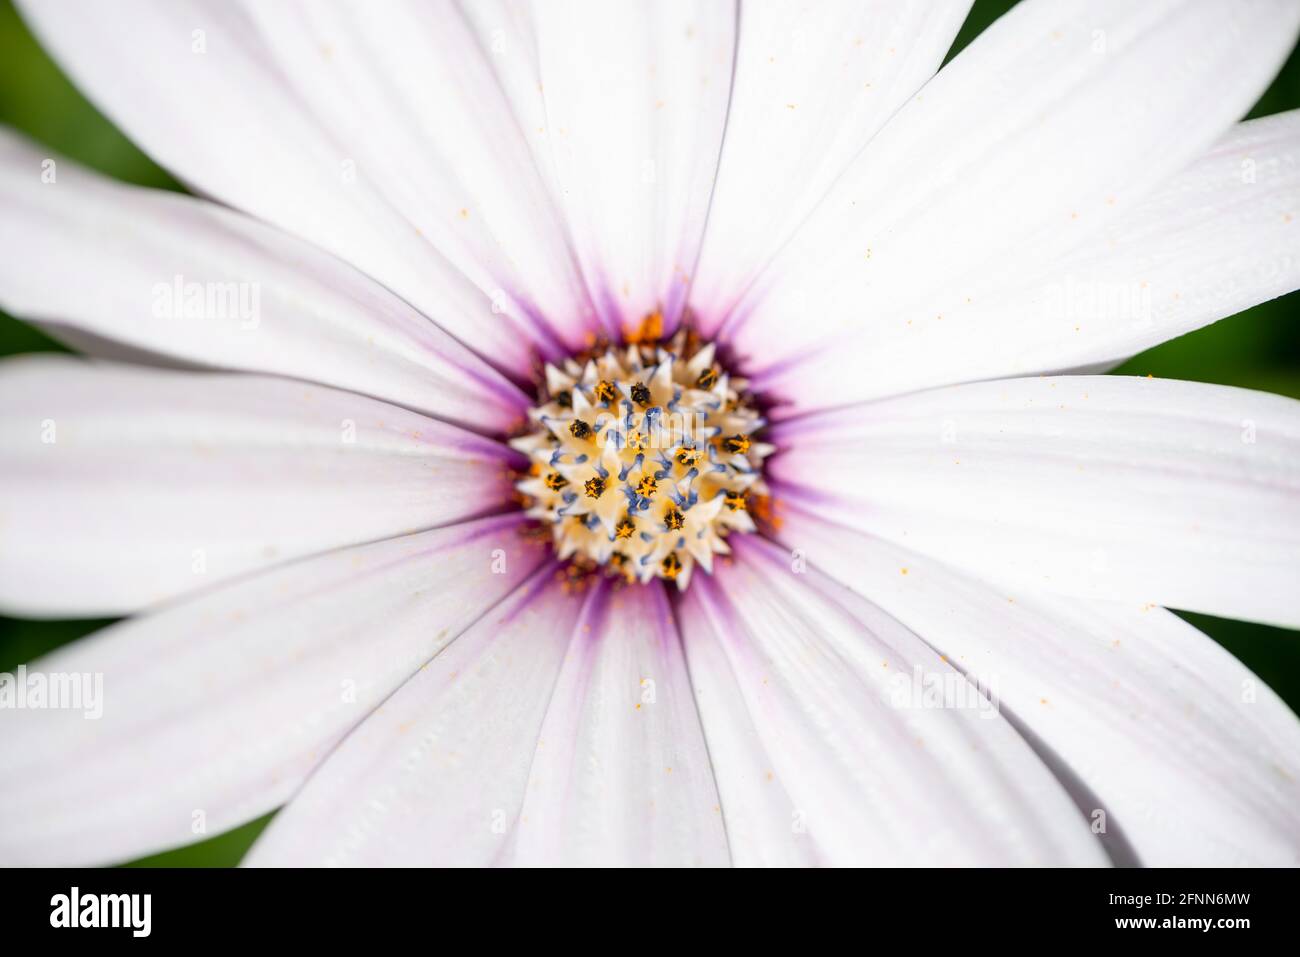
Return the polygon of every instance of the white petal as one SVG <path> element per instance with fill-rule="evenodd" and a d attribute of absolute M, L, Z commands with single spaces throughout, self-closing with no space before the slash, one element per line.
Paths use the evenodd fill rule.
<path fill-rule="evenodd" d="M 711 332 L 755 276 L 889 118 L 938 68 L 970 8 L 970 0 L 944 0 L 938 3 L 900 3 L 895 0 L 820 0 L 797 3 L 761 1 L 744 5 L 739 21 L 735 70 L 722 153 L 700 260 L 691 288 L 691 303 L 703 331 Z"/>
<path fill-rule="evenodd" d="M 892 544 L 832 526 L 792 507 L 785 512 L 780 538 L 791 548 L 800 548 L 810 563 L 879 603 L 967 673 L 978 675 L 994 690 L 1003 712 L 1024 728 L 1045 758 L 1053 759 L 1093 826 L 1105 825 L 1102 839 L 1116 862 L 1160 866 L 1295 865 L 1300 862 L 1300 723 L 1282 701 L 1220 646 L 1164 609 L 1132 603 L 1083 600 L 1001 589 Z"/>
<path fill-rule="evenodd" d="M 611 333 L 636 327 L 647 313 L 662 309 L 665 331 L 670 333 L 680 316 L 698 255 L 719 152 L 731 80 L 736 15 L 732 4 L 723 0 L 672 0 L 652 3 L 543 1 L 532 5 L 549 144 L 563 209 L 598 312 Z"/>
<path fill-rule="evenodd" d="M 1137 4 L 1122 0 L 1029 0 L 1016 6 L 950 63 L 889 122 L 772 264 L 733 315 L 729 335 L 756 386 L 802 410 L 876 394 L 874 380 L 931 360 L 936 344 L 895 356 L 891 343 L 934 325 L 966 322 L 964 307 L 1048 269 L 1065 254 L 1117 223 L 1154 189 L 1188 165 L 1249 108 L 1271 79 L 1294 41 L 1300 5 L 1279 0 L 1226 3 L 1168 0 Z M 1000 339 L 992 348 L 1016 349 Z"/>
<path fill-rule="evenodd" d="M 1110 227 L 1037 275 L 1025 275 L 1009 286 L 954 310 L 958 321 L 925 323 L 889 344 L 877 341 L 870 357 L 869 388 L 875 395 L 975 379 L 1108 366 L 1158 344 L 1300 287 L 1300 138 L 1299 110 L 1239 124 L 1189 167 Z"/>
<path fill-rule="evenodd" d="M 340 738 L 457 635 L 479 619 L 538 565 L 544 553 L 521 536 L 517 517 L 488 519 L 323 555 L 279 568 L 140 619 L 116 625 L 30 665 L 32 672 L 97 676 L 102 682 L 102 717 L 86 718 L 81 710 L 0 709 L 0 861 L 5 864 L 80 865 L 111 863 L 198 840 L 205 831 L 213 834 L 262 815 L 285 801 Z"/>
<path fill-rule="evenodd" d="M 521 417 L 529 401 L 518 389 L 423 316 L 381 286 L 313 246 L 224 207 L 174 193 L 126 187 L 84 170 L 69 160 L 57 159 L 55 182 L 42 182 L 43 151 L 0 129 L 0 198 L 7 211 L 0 223 L 0 303 L 9 313 L 39 322 L 56 336 L 68 330 L 175 360 L 204 365 L 276 373 L 358 391 L 468 425 L 474 430 L 503 432 Z"/>
<path fill-rule="evenodd" d="M 702 645 L 722 650 L 730 664 L 743 704 L 701 709 L 711 753 L 739 732 L 734 726 L 717 729 L 715 719 L 729 711 L 746 712 L 754 734 L 745 752 L 731 752 L 715 766 L 725 810 L 736 794 L 746 818 L 778 813 L 787 796 L 793 807 L 782 823 L 815 846 L 815 858 L 834 864 L 1104 864 L 1102 849 L 1061 786 L 989 701 L 896 620 L 775 546 L 753 536 L 735 536 L 736 561 L 713 576 L 696 576 L 678 612 L 693 675 Z M 739 861 L 788 854 L 790 839 L 778 837 L 776 818 L 747 829 L 746 837 L 761 845 L 741 850 L 738 836 L 730 833 Z M 954 693 L 931 706 L 912 689 L 914 681 L 947 683 Z M 774 782 L 786 793 L 777 798 L 745 796 L 741 790 L 768 787 Z M 710 680 L 701 695 L 735 693 Z M 763 754 L 770 763 L 761 775 L 753 762 Z"/>
<path fill-rule="evenodd" d="M 1240 124 L 1192 165 L 1111 226 L 1050 266 L 1015 277 L 1012 283 L 970 301 L 958 301 L 889 328 L 865 327 L 853 344 L 843 346 L 846 370 L 810 367 L 796 374 L 837 376 L 844 396 L 865 399 L 962 381 L 1074 369 L 1108 368 L 1120 359 L 1300 287 L 1300 133 L 1300 110 Z"/>
<path fill-rule="evenodd" d="M 1198 383 L 1115 376 L 1087 376 L 1006 380 L 955 386 L 782 422 L 772 438 L 782 450 L 767 466 L 775 480 L 789 484 L 777 493 L 805 501 L 822 516 L 1000 579 L 1038 590 L 1161 605 L 1292 626 L 1300 625 L 1300 593 L 1294 583 L 1300 560 L 1300 402 L 1264 393 Z"/>
<path fill-rule="evenodd" d="M 581 344 L 595 317 L 564 235 L 558 210 L 528 146 L 538 133 L 522 126 L 520 112 L 501 88 L 497 75 L 503 60 L 521 54 L 502 45 L 499 24 L 478 26 L 461 3 L 430 3 L 419 0 L 387 0 L 379 11 L 359 11 L 348 6 L 300 0 L 284 4 L 246 3 L 275 64 L 286 73 L 296 93 L 309 103 L 321 124 L 354 149 L 357 160 L 381 186 L 386 198 L 412 225 L 498 302 L 497 291 L 517 300 L 510 309 L 555 335 L 570 349 Z"/>
<path fill-rule="evenodd" d="M 813 839 L 807 832 L 805 814 L 798 809 L 781 779 L 777 778 L 760 730 L 749 713 L 741 685 L 728 660 L 722 629 L 715 629 L 704 609 L 708 606 L 688 598 L 682 607 L 687 615 L 685 629 L 691 681 L 708 742 L 710 757 L 722 806 L 732 862 L 737 867 L 811 866 L 822 863 Z M 706 576 L 694 576 L 697 588 L 708 588 L 700 582 Z"/>
<path fill-rule="evenodd" d="M 566 651 L 574 637 L 583 600 L 565 591 L 549 564 L 423 668 L 343 742 L 267 829 L 244 863 L 263 866 L 374 865 L 487 865 L 505 854 L 514 829 L 548 703 Z"/>
<path fill-rule="evenodd" d="M 88 362 L 68 357 L 32 356 L 0 364 L 0 605 L 24 615 L 89 616 L 125 613 L 251 570 L 329 548 L 374 540 L 488 513 L 511 499 L 508 464 L 514 453 L 498 443 L 376 400 L 290 380 L 245 375 L 178 372 Z"/>
<path fill-rule="evenodd" d="M 724 865 L 729 862 L 722 813 L 680 643 L 664 589 L 655 583 L 596 594 L 586 609 L 553 692 L 529 778 L 510 862 L 525 865 L 643 866 Z"/>
<path fill-rule="evenodd" d="M 381 10 L 360 11 L 349 5 L 232 3 L 191 0 L 131 0 L 106 8 L 45 0 L 24 4 L 24 14 L 41 40 L 91 99 L 150 155 L 193 187 L 323 247 L 367 272 L 487 359 L 525 375 L 535 349 L 548 355 L 581 344 L 592 314 L 547 186 L 535 167 L 525 136 L 493 72 L 491 39 L 478 35 L 453 4 L 384 3 Z"/>

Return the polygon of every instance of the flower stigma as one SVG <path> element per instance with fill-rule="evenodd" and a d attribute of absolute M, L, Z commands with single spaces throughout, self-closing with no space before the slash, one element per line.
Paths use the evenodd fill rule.
<path fill-rule="evenodd" d="M 664 579 L 685 590 L 696 564 L 711 574 L 715 555 L 730 554 L 727 538 L 733 532 L 755 532 L 754 516 L 768 499 L 761 463 L 775 448 L 753 437 L 765 423 L 743 381 L 719 366 L 714 346 L 685 329 L 668 340 L 597 348 L 546 367 L 537 405 L 530 409 L 528 430 L 510 443 L 529 457 L 530 467 L 516 484 L 528 516 L 550 527 L 557 558 L 571 562 L 570 577 L 601 567 L 630 583 Z"/>

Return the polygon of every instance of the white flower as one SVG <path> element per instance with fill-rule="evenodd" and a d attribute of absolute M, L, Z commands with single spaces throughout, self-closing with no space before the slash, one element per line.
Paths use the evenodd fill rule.
<path fill-rule="evenodd" d="M 99 358 L 25 357 L 0 366 L 0 604 L 13 614 L 132 617 L 30 666 L 42 674 L 103 674 L 103 717 L 59 709 L 0 710 L 0 862 L 53 864 L 118 862 L 215 833 L 287 804 L 251 853 L 251 863 L 1030 863 L 1295 864 L 1300 844 L 1300 723 L 1246 668 L 1163 606 L 1300 626 L 1300 404 L 1280 397 L 1197 383 L 1082 375 L 1300 285 L 1300 113 L 1239 124 L 1295 41 L 1300 5 L 1284 0 L 1026 0 L 934 76 L 966 13 L 966 2 L 672 3 L 30 3 L 22 6 L 36 33 L 103 111 L 204 200 L 110 183 L 7 133 L 0 141 L 0 305 Z M 734 484 L 771 490 L 758 531 L 707 525 L 731 557 L 679 590 L 557 573 L 550 537 L 523 536 L 510 437 L 536 402 L 536 371 L 604 340 L 616 345 L 655 315 L 664 338 L 688 322 L 766 409 L 764 473 Z M 680 546 L 666 536 L 643 549 L 657 561 Z M 601 530 L 573 546 L 601 560 Z"/>

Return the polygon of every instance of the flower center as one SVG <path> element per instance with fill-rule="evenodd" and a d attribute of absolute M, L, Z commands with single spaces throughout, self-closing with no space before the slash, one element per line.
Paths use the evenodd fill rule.
<path fill-rule="evenodd" d="M 762 477 L 762 461 L 774 448 L 752 437 L 765 422 L 753 407 L 744 382 L 718 366 L 714 348 L 684 330 L 666 342 L 602 349 L 545 368 L 545 384 L 537 406 L 530 410 L 530 431 L 510 443 L 530 457 L 530 470 L 517 484 L 529 516 L 551 525 L 557 556 L 585 567 L 604 566 L 630 582 L 664 578 L 685 589 L 696 563 L 711 573 L 714 554 L 728 554 L 727 535 L 756 530 L 751 512 L 768 496 Z"/>

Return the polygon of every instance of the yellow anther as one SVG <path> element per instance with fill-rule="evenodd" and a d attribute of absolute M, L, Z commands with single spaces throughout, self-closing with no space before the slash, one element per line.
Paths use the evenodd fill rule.
<path fill-rule="evenodd" d="M 587 496 L 594 499 L 600 497 L 605 490 L 606 486 L 605 479 L 597 476 L 587 480 L 584 485 L 585 491 Z"/>
<path fill-rule="evenodd" d="M 584 439 L 589 438 L 592 434 L 591 426 L 583 420 L 576 419 L 571 422 L 569 430 L 571 435 L 578 439 Z"/>
<path fill-rule="evenodd" d="M 739 434 L 728 437 L 722 441 L 723 446 L 726 451 L 733 454 L 746 454 L 749 450 L 751 446 L 751 441 L 748 436 Z"/>
<path fill-rule="evenodd" d="M 646 475 L 641 479 L 636 488 L 637 494 L 645 499 L 651 497 L 657 492 L 657 480 L 652 476 Z"/>
<path fill-rule="evenodd" d="M 671 507 L 664 513 L 664 523 L 666 528 L 671 531 L 676 531 L 681 529 L 684 524 L 684 517 L 681 511 L 675 507 Z"/>
<path fill-rule="evenodd" d="M 603 403 L 607 406 L 611 405 L 617 398 L 617 391 L 615 385 L 608 380 L 600 380 L 594 388 L 594 394 L 597 400 Z"/>
<path fill-rule="evenodd" d="M 699 374 L 696 384 L 700 389 L 709 390 L 718 382 L 718 373 L 715 368 L 709 367 Z"/>
<path fill-rule="evenodd" d="M 615 551 L 610 556 L 608 560 L 608 564 L 614 571 L 622 576 L 627 582 L 632 582 L 635 577 L 634 569 L 629 560 L 627 555 L 621 552 Z"/>
<path fill-rule="evenodd" d="M 630 539 L 636 528 L 635 520 L 630 517 L 624 517 L 615 525 L 615 534 L 618 539 Z"/>
<path fill-rule="evenodd" d="M 663 578 L 670 580 L 676 579 L 682 570 L 682 563 L 676 552 L 670 552 L 662 561 L 660 567 L 660 571 Z"/>
<path fill-rule="evenodd" d="M 547 487 L 554 491 L 559 491 L 568 485 L 568 481 L 558 472 L 552 471 L 545 477 L 544 481 Z"/>
<path fill-rule="evenodd" d="M 651 400 L 651 393 L 648 387 L 642 382 L 637 381 L 630 389 L 630 394 L 633 402 L 642 407 L 647 406 Z"/>
<path fill-rule="evenodd" d="M 744 492 L 728 491 L 724 493 L 724 503 L 727 508 L 733 511 L 742 510 L 747 510 L 747 497 Z"/>
<path fill-rule="evenodd" d="M 695 466 L 700 461 L 702 454 L 700 450 L 683 446 L 676 451 L 675 455 L 676 461 L 682 466 L 688 468 Z"/>

